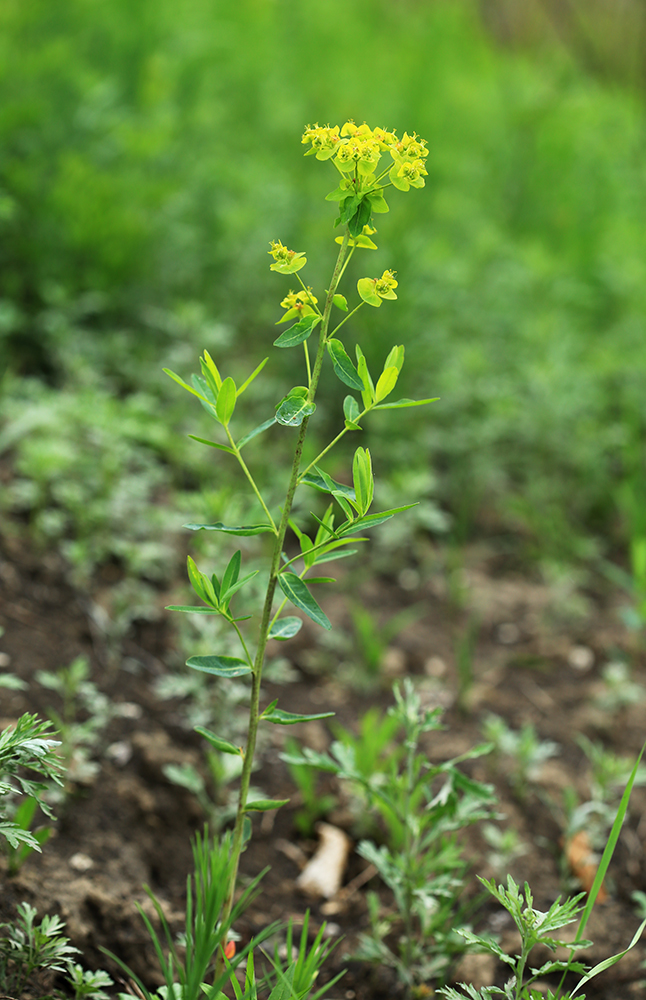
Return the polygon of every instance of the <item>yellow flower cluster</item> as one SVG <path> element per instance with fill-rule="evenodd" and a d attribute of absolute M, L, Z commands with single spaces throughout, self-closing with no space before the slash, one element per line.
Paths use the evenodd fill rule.
<path fill-rule="evenodd" d="M 424 162 L 428 154 L 426 143 L 415 134 L 409 136 L 406 132 L 401 140 L 395 133 L 379 127 L 372 129 L 365 123 L 358 126 L 351 120 L 341 126 L 308 126 L 302 137 L 302 144 L 312 145 L 305 155 L 315 155 L 318 160 L 334 159 L 334 163 L 343 174 L 353 173 L 361 178 L 366 186 L 375 181 L 375 175 L 383 152 L 388 151 L 394 163 L 389 172 L 390 181 L 401 190 L 408 190 L 410 186 L 421 187 L 425 184 L 423 178 L 427 173 Z"/>
<path fill-rule="evenodd" d="M 307 262 L 305 254 L 290 250 L 279 241 L 270 241 L 271 250 L 267 252 L 274 258 L 274 263 L 270 265 L 270 269 L 284 274 L 294 273 L 302 268 Z"/>
<path fill-rule="evenodd" d="M 296 317 L 300 319 L 310 315 L 315 315 L 315 311 L 314 307 L 318 301 L 317 297 L 312 293 L 312 289 L 308 286 L 306 290 L 302 290 L 295 292 L 291 290 L 280 303 L 281 307 L 287 311 L 279 322 L 281 323 Z"/>

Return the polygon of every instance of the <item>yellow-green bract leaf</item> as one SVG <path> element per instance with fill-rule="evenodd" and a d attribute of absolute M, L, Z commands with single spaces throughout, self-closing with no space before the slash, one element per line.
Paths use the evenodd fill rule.
<path fill-rule="evenodd" d="M 201 726 L 195 726 L 194 731 L 201 735 L 216 749 L 229 754 L 237 756 L 242 756 L 242 752 L 241 748 L 236 746 L 228 741 L 221 738 L 209 730 Z"/>
<path fill-rule="evenodd" d="M 204 359 L 205 363 L 212 375 L 217 386 L 218 390 L 222 387 L 222 380 L 219 372 L 208 351 L 204 350 Z"/>
<path fill-rule="evenodd" d="M 316 623 L 327 630 L 331 630 L 331 623 L 310 593 L 306 585 L 296 574 L 289 572 L 282 572 L 278 578 L 278 582 L 285 596 L 298 608 L 303 611 Z"/>
<path fill-rule="evenodd" d="M 197 397 L 206 403 L 209 401 L 202 394 L 189 385 L 171 370 L 164 367 L 163 371 L 170 377 L 189 392 Z"/>
<path fill-rule="evenodd" d="M 247 802 L 244 808 L 244 812 L 255 811 L 270 811 L 281 807 L 287 804 L 291 800 L 287 799 L 281 800 L 258 799 Z"/>
<path fill-rule="evenodd" d="M 342 382 L 352 388 L 359 390 L 363 389 L 363 381 L 359 376 L 341 341 L 333 338 L 327 341 L 327 346 L 332 362 L 335 373 Z"/>
<path fill-rule="evenodd" d="M 377 383 L 375 390 L 375 398 L 378 403 L 389 395 L 392 391 L 397 383 L 399 372 L 395 366 L 391 366 L 384 369 Z"/>
<path fill-rule="evenodd" d="M 227 377 L 222 384 L 218 396 L 216 404 L 216 414 L 220 422 L 225 426 L 229 424 L 235 408 L 236 400 L 236 386 L 234 381 L 231 377 Z"/>
<path fill-rule="evenodd" d="M 367 277 L 358 280 L 357 285 L 358 292 L 363 301 L 375 307 L 380 307 L 382 300 L 376 293 L 375 288 L 375 280 Z"/>
<path fill-rule="evenodd" d="M 223 655 L 208 655 L 204 656 L 194 656 L 189 658 L 186 662 L 187 666 L 197 670 L 217 676 L 228 678 L 243 676 L 252 672 L 251 667 L 243 660 L 239 658 Z"/>
<path fill-rule="evenodd" d="M 364 449 L 360 446 L 355 452 L 353 463 L 353 480 L 356 500 L 361 515 L 364 515 L 369 508 L 372 502 L 374 489 L 374 483 L 371 464 L 371 458 L 369 449 Z"/>
<path fill-rule="evenodd" d="M 383 195 L 380 191 L 368 195 L 373 212 L 378 213 L 385 213 L 389 212 L 389 207 Z"/>
<path fill-rule="evenodd" d="M 397 368 L 398 372 L 401 372 L 404 360 L 405 350 L 403 345 L 398 345 L 393 347 L 389 353 L 384 365 L 384 370 L 392 365 Z"/>
<path fill-rule="evenodd" d="M 348 306 L 346 298 L 342 294 L 338 293 L 333 296 L 333 301 L 334 305 L 341 309 L 342 311 L 347 312 L 348 310 Z"/>

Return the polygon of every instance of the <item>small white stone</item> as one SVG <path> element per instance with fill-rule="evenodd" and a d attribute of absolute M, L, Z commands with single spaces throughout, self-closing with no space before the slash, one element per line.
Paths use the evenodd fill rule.
<path fill-rule="evenodd" d="M 401 588 L 406 591 L 413 591 L 418 589 L 420 585 L 420 574 L 416 569 L 410 568 L 405 568 L 398 574 L 398 583 Z"/>
<path fill-rule="evenodd" d="M 106 749 L 106 755 L 118 766 L 124 766 L 130 761 L 133 752 L 131 744 L 127 741 L 118 741 L 109 745 Z"/>
<path fill-rule="evenodd" d="M 4 652 L 0 652 L 0 668 L 5 668 L 9 666 L 11 662 L 11 658 L 10 655 Z"/>
<path fill-rule="evenodd" d="M 570 666 L 579 671 L 584 672 L 590 669 L 594 663 L 594 653 L 589 647 L 581 645 L 575 645 L 570 650 L 568 654 L 568 662 Z"/>
<path fill-rule="evenodd" d="M 69 858 L 69 863 L 72 868 L 77 871 L 82 872 L 88 871 L 90 869 L 94 866 L 94 861 L 88 855 L 81 852 L 78 852 Z"/>
<path fill-rule="evenodd" d="M 432 656 L 424 663 L 424 671 L 427 676 L 435 678 L 442 678 L 446 673 L 447 667 L 445 662 L 440 656 Z"/>
<path fill-rule="evenodd" d="M 143 711 L 141 705 L 133 702 L 120 702 L 115 705 L 115 714 L 123 718 L 136 720 L 142 717 Z"/>

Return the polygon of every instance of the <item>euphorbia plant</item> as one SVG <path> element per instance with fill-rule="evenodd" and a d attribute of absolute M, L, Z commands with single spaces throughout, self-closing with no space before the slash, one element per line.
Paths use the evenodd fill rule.
<path fill-rule="evenodd" d="M 357 283 L 358 303 L 352 310 L 339 288 L 349 261 L 357 249 L 375 248 L 372 215 L 389 211 L 384 192 L 392 186 L 403 192 L 424 186 L 426 144 L 414 134 L 399 139 L 394 132 L 348 122 L 340 127 L 307 127 L 302 140 L 318 160 L 329 160 L 339 175 L 339 185 L 326 198 L 338 202 L 339 249 L 327 291 L 318 295 L 299 276 L 307 261 L 305 253 L 293 251 L 278 241 L 270 243 L 271 270 L 296 280 L 298 287 L 285 293 L 280 306 L 286 311 L 279 322 L 296 321 L 273 342 L 282 349 L 302 346 L 304 354 L 304 384 L 292 387 L 276 405 L 276 413 L 241 438 L 234 431 L 238 399 L 265 367 L 266 358 L 239 387 L 230 376 L 223 377 L 207 350 L 200 360 L 201 372 L 188 384 L 170 370 L 168 374 L 199 399 L 220 428 L 220 441 L 197 439 L 228 454 L 238 462 L 264 514 L 261 521 L 232 526 L 222 523 L 186 525 L 193 530 L 205 529 L 235 536 L 271 535 L 273 541 L 265 597 L 259 620 L 237 616 L 231 605 L 233 596 L 258 572 L 242 573 L 240 550 L 235 553 L 220 575 L 203 573 L 189 556 L 188 573 L 192 588 L 203 603 L 199 606 L 172 606 L 172 610 L 221 616 L 238 635 L 241 655 L 191 656 L 188 666 L 222 678 L 250 676 L 251 690 L 246 746 L 240 747 L 203 728 L 197 729 L 218 751 L 240 756 L 243 762 L 236 819 L 232 837 L 232 865 L 227 897 L 221 919 L 226 924 L 231 910 L 240 854 L 249 833 L 248 811 L 274 809 L 284 803 L 272 800 L 247 800 L 258 728 L 261 723 L 288 725 L 333 714 L 301 715 L 282 711 L 275 701 L 260 711 L 261 678 L 268 639 L 288 640 L 298 633 L 303 621 L 297 616 L 280 617 L 288 601 L 325 630 L 332 625 L 308 589 L 313 567 L 354 553 L 348 546 L 365 539 L 360 535 L 414 504 L 371 513 L 374 485 L 370 450 L 357 447 L 352 464 L 352 487 L 336 481 L 319 465 L 326 455 L 346 434 L 360 431 L 363 419 L 372 411 L 421 405 L 432 400 L 390 399 L 404 363 L 404 346 L 393 346 L 376 381 L 372 379 L 364 353 L 357 344 L 355 364 L 339 335 L 347 322 L 364 304 L 374 308 L 397 298 L 395 272 L 387 269 L 380 277 L 362 277 Z M 242 454 L 247 443 L 276 424 L 296 431 L 291 470 L 282 507 L 272 512 Z M 312 415 L 322 367 L 328 357 L 339 380 L 353 392 L 344 398 L 342 427 L 332 441 L 305 468 L 302 463 L 303 446 Z M 328 494 L 333 499 L 318 523 L 312 538 L 290 517 L 296 490 L 305 485 Z M 301 554 L 290 558 L 284 551 L 288 529 L 296 536 Z M 309 340 L 316 330 L 319 340 L 312 358 Z M 336 309 L 342 315 L 338 323 L 331 322 Z"/>

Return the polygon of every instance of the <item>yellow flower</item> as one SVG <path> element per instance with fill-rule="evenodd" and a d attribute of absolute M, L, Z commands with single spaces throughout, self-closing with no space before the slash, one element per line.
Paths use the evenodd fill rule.
<path fill-rule="evenodd" d="M 385 270 L 380 278 L 375 281 L 375 291 L 378 296 L 383 299 L 397 299 L 394 289 L 399 285 L 395 278 L 396 272 L 392 270 Z"/>
<path fill-rule="evenodd" d="M 305 155 L 315 154 L 318 159 L 322 160 L 330 158 L 337 150 L 339 142 L 339 126 L 332 128 L 330 126 L 320 127 L 317 124 L 313 126 L 308 126 L 303 135 L 302 140 L 302 144 L 306 144 L 311 143 L 312 148 Z"/>
<path fill-rule="evenodd" d="M 269 269 L 286 274 L 293 273 L 299 270 L 306 264 L 307 260 L 305 254 L 301 252 L 296 252 L 288 249 L 279 241 L 270 241 L 271 250 L 267 252 L 274 258 L 275 263 L 271 264 Z"/>

